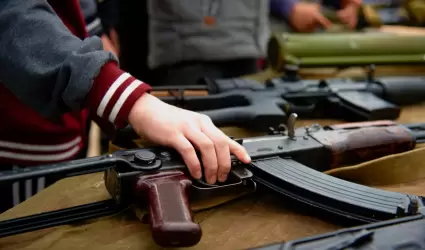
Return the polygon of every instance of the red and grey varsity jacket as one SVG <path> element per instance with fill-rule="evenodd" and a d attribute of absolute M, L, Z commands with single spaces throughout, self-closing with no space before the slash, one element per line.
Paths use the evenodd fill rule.
<path fill-rule="evenodd" d="M 151 87 L 119 69 L 117 59 L 110 53 L 103 50 L 101 40 L 96 37 L 87 38 L 84 20 L 77 0 L 35 0 L 27 1 L 1 0 L 0 5 L 0 157 L 0 165 L 8 164 L 29 166 L 72 159 L 82 148 L 86 142 L 85 129 L 88 113 L 106 130 L 125 126 L 129 112 L 136 100 Z"/>

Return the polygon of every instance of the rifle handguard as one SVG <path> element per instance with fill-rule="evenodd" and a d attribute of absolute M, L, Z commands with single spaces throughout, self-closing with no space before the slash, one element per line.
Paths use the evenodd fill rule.
<path fill-rule="evenodd" d="M 386 128 L 378 127 L 364 127 L 363 129 L 341 130 L 330 130 L 318 132 L 310 135 L 322 144 L 331 152 L 331 159 L 330 166 L 333 168 L 343 165 L 351 165 L 379 158 L 384 156 L 408 151 L 414 149 L 416 144 L 414 136 L 404 128 L 395 124 L 392 126 L 386 126 Z M 362 126 L 360 121 L 357 125 Z"/>

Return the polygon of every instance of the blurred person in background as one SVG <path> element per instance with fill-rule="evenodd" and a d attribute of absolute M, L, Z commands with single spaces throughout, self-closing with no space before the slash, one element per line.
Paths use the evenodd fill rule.
<path fill-rule="evenodd" d="M 268 18 L 269 10 L 269 2 L 265 0 L 207 0 L 202 1 L 184 0 L 146 0 L 147 10 L 148 26 L 147 30 L 148 46 L 147 64 L 152 74 L 151 82 L 157 85 L 196 85 L 201 77 L 220 78 L 231 78 L 256 73 L 258 69 L 258 59 L 265 57 L 266 45 L 270 35 Z"/>
<path fill-rule="evenodd" d="M 120 1 L 120 15 L 118 29 L 121 47 L 121 66 L 125 69 L 144 80 L 157 85 L 196 85 L 202 77 L 219 78 L 231 78 L 255 73 L 259 71 L 259 60 L 265 57 L 267 42 L 270 36 L 269 27 L 269 0 L 204 0 L 200 1 L 184 0 L 146 0 L 133 2 L 127 1 Z M 282 5 L 288 4 L 286 0 L 281 0 Z"/>
<path fill-rule="evenodd" d="M 321 28 L 326 29 L 330 28 L 332 24 L 327 18 L 322 15 L 321 10 L 321 6 L 329 7 L 336 10 L 338 16 L 342 24 L 346 25 L 349 29 L 354 29 L 357 23 L 358 10 L 363 1 L 359 0 L 329 0 L 305 2 L 294 0 L 285 0 L 285 4 L 282 4 L 282 0 L 270 0 L 270 13 L 272 17 L 271 21 L 272 23 L 272 30 L 280 32 L 288 31 L 305 32 L 313 32 Z M 286 21 L 287 25 L 283 24 L 281 20 Z"/>
<path fill-rule="evenodd" d="M 329 28 L 332 23 L 320 14 L 320 5 L 313 3 L 304 3 L 293 0 L 204 0 L 200 1 L 186 0 L 154 0 L 128 1 L 108 0 L 119 2 L 119 19 L 118 32 L 120 36 L 121 52 L 121 67 L 138 77 L 155 85 L 196 85 L 202 77 L 219 78 L 229 78 L 252 74 L 259 71 L 259 60 L 265 58 L 267 42 L 270 36 L 269 15 L 270 11 L 290 23 L 294 30 L 302 32 L 310 32 L 319 27 Z M 352 14 L 355 7 L 347 7 L 339 12 L 341 19 L 351 25 L 355 22 Z"/>

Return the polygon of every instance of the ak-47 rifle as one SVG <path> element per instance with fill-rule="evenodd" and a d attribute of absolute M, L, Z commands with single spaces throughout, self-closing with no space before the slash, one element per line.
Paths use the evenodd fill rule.
<path fill-rule="evenodd" d="M 425 249 L 425 243 L 423 238 L 425 234 L 425 211 L 421 208 L 420 214 L 410 217 L 394 219 L 382 222 L 368 224 L 352 228 L 338 230 L 334 232 L 324 234 L 291 241 L 285 243 L 275 244 L 271 244 L 266 246 L 249 249 L 252 250 L 300 250 L 304 249 L 327 250 L 341 250 L 345 249 L 356 250 L 367 250 L 371 249 L 378 250 L 401 249 Z"/>
<path fill-rule="evenodd" d="M 324 67 L 344 67 L 368 65 L 374 64 L 377 65 L 412 65 L 424 63 L 425 49 L 425 36 L 414 36 L 398 35 L 386 33 L 353 33 L 331 34 L 324 33 L 316 34 L 307 34 L 279 33 L 272 36 L 269 41 L 268 46 L 268 59 L 272 68 L 277 71 L 281 71 L 285 70 L 287 65 L 297 66 L 301 68 Z"/>
<path fill-rule="evenodd" d="M 330 118 L 348 121 L 361 121 L 387 119 L 393 120 L 398 118 L 400 113 L 400 105 L 416 104 L 425 100 L 425 77 L 417 77 L 407 76 L 374 78 L 372 72 L 364 81 L 355 81 L 347 79 L 307 80 L 300 80 L 295 73 L 288 70 L 285 77 L 272 79 L 263 84 L 253 80 L 239 78 L 218 80 L 204 79 L 205 84 L 200 86 L 191 86 L 190 89 L 208 89 L 209 96 L 175 96 L 161 97 L 161 100 L 173 105 L 198 112 L 209 116 L 216 126 L 238 126 L 259 131 L 267 131 L 269 127 L 276 127 L 280 124 L 286 122 L 287 114 L 296 113 L 303 118 Z M 186 86 L 175 86 L 176 89 L 184 89 Z M 168 86 L 161 89 L 167 88 L 172 89 Z"/>
<path fill-rule="evenodd" d="M 339 179 L 319 172 L 338 166 L 366 161 L 386 155 L 403 152 L 413 149 L 418 142 L 425 142 L 425 124 L 398 125 L 390 121 L 380 121 L 365 123 L 342 124 L 324 127 L 316 125 L 294 129 L 296 114 L 290 116 L 286 131 L 278 130 L 272 135 L 235 140 L 244 146 L 252 159 L 252 163 L 248 165 L 240 163 L 233 157 L 230 177 L 225 183 L 210 185 L 201 180 L 191 179 L 180 155 L 172 149 L 161 147 L 120 151 L 107 155 L 43 166 L 0 172 L 0 184 L 44 176 L 66 177 L 105 171 L 105 185 L 113 199 L 107 201 L 19 218 L 0 222 L 0 237 L 3 237 L 48 227 L 60 225 L 111 214 L 131 204 L 147 207 L 149 212 L 149 220 L 155 242 L 162 246 L 190 246 L 196 244 L 201 238 L 201 227 L 192 220 L 189 202 L 195 197 L 209 197 L 232 191 L 254 191 L 257 183 L 283 195 L 327 212 L 357 223 L 373 222 L 417 214 L 424 205 L 424 197 L 385 191 L 367 187 Z"/>

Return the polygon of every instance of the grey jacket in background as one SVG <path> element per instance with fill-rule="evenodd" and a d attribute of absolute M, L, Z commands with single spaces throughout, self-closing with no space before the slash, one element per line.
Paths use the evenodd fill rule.
<path fill-rule="evenodd" d="M 92 85 L 94 79 L 98 74 L 105 63 L 112 60 L 117 60 L 112 53 L 104 51 L 100 39 L 96 37 L 88 38 L 82 41 L 71 33 L 55 13 L 48 3 L 44 0 L 0 0 L 0 82 L 22 101 L 46 117 L 58 116 L 71 110 L 77 110 L 81 108 Z"/>
<path fill-rule="evenodd" d="M 268 19 L 269 11 L 269 0 L 148 0 L 149 28 L 149 49 L 148 64 L 150 68 L 178 63 L 183 61 L 202 60 L 206 61 L 248 58 L 259 58 L 265 56 L 267 41 L 270 35 Z M 216 18 L 216 25 L 208 26 L 203 21 L 205 16 L 210 16 Z"/>

